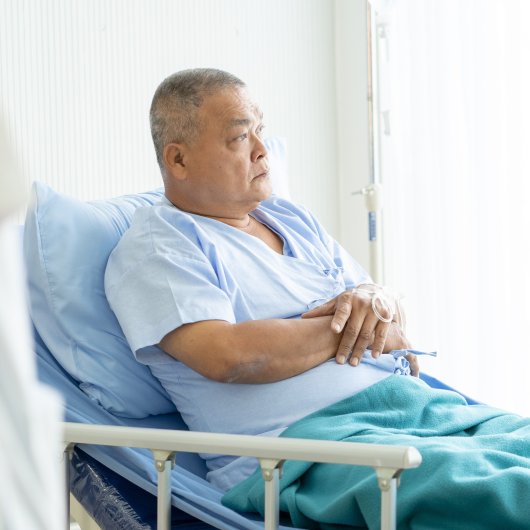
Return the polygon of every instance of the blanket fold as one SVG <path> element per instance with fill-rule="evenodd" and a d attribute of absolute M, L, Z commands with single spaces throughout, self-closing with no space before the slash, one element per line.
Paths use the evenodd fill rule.
<path fill-rule="evenodd" d="M 429 530 L 530 529 L 530 420 L 486 405 L 468 405 L 462 396 L 452 391 L 433 389 L 415 377 L 391 376 L 361 392 L 301 419 L 281 434 L 288 437 L 414 446 L 421 452 L 423 460 L 421 467 L 403 472 L 398 493 L 397 525 L 399 529 Z M 286 461 L 280 485 L 280 510 L 289 514 L 294 525 L 301 528 L 331 530 L 361 528 L 378 529 L 380 525 L 380 493 L 374 471 L 369 467 Z M 223 504 L 238 511 L 264 513 L 263 500 L 264 487 L 260 472 L 256 473 L 233 488 L 223 498 Z"/>

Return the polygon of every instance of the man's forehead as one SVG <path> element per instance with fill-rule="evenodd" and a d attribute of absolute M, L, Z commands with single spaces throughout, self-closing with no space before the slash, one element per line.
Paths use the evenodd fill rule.
<path fill-rule="evenodd" d="M 257 106 L 253 106 L 250 110 L 250 116 L 247 111 L 247 113 L 235 112 L 231 118 L 229 112 L 228 117 L 226 125 L 226 129 L 227 128 L 250 125 L 249 124 L 256 121 L 261 122 L 263 119 L 263 112 Z"/>
<path fill-rule="evenodd" d="M 208 110 L 214 113 L 224 122 L 226 127 L 234 126 L 248 123 L 250 121 L 263 120 L 263 113 L 260 107 L 245 89 L 238 89 L 236 90 L 225 90 L 214 95 L 209 101 Z"/>

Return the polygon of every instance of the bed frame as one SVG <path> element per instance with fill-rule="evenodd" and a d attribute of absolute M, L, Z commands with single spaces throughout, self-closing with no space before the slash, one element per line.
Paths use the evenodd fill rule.
<path fill-rule="evenodd" d="M 264 530 L 276 530 L 279 526 L 279 483 L 283 462 L 288 459 L 315 462 L 366 466 L 374 468 L 381 494 L 381 530 L 395 530 L 397 494 L 400 474 L 405 470 L 417 467 L 421 464 L 421 455 L 414 447 L 284 438 L 268 438 L 243 435 L 236 435 L 115 426 L 92 425 L 64 422 L 64 466 L 67 486 L 69 484 L 70 460 L 76 444 L 86 444 L 112 446 L 121 446 L 151 449 L 158 477 L 157 512 L 157 530 L 170 530 L 171 493 L 170 478 L 177 452 L 202 452 L 257 457 L 259 461 L 265 486 L 265 509 Z M 66 493 L 67 506 L 70 507 L 70 495 L 68 487 Z M 66 529 L 70 528 L 69 509 L 66 520 Z"/>

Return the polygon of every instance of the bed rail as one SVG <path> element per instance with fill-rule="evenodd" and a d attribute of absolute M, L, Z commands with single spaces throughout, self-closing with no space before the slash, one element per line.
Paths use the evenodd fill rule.
<path fill-rule="evenodd" d="M 381 530 L 396 530 L 396 500 L 399 477 L 403 470 L 418 467 L 422 460 L 419 452 L 413 447 L 331 441 L 237 435 L 170 430 L 161 429 L 95 425 L 64 422 L 64 435 L 65 466 L 67 490 L 69 482 L 69 459 L 76 444 L 88 444 L 151 449 L 158 475 L 157 530 L 170 530 L 171 491 L 170 480 L 176 452 L 209 453 L 256 457 L 260 463 L 265 484 L 265 530 L 277 530 L 279 518 L 279 480 L 284 460 L 294 460 L 367 466 L 374 468 L 381 492 Z M 67 494 L 67 507 L 70 501 Z"/>

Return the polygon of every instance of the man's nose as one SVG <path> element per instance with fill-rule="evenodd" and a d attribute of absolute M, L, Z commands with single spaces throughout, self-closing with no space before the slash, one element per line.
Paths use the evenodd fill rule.
<path fill-rule="evenodd" d="M 263 139 L 256 135 L 254 139 L 254 143 L 252 152 L 251 156 L 253 162 L 256 162 L 262 158 L 266 157 L 268 153 L 264 143 Z"/>

